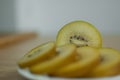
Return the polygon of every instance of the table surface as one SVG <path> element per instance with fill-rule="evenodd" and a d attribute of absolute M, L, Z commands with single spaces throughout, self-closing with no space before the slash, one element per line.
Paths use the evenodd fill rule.
<path fill-rule="evenodd" d="M 0 80 L 26 80 L 26 79 L 19 75 L 16 68 L 17 68 L 17 66 L 16 62 L 26 53 L 31 49 L 37 46 L 38 45 L 42 44 L 43 43 L 51 40 L 53 41 L 56 39 L 53 37 L 47 37 L 43 38 L 38 37 L 28 40 L 13 44 L 14 45 L 10 45 L 6 47 L 0 49 Z M 103 39 L 103 47 L 109 47 L 114 48 L 120 51 L 120 41 L 119 43 L 120 39 L 120 36 L 119 35 L 117 36 L 104 36 Z"/>

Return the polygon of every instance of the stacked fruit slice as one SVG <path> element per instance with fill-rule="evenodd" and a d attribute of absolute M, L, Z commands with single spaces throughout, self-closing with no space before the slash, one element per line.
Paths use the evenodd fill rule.
<path fill-rule="evenodd" d="M 83 21 L 76 21 L 69 23 L 64 26 L 61 29 L 58 33 L 56 40 L 56 43 L 58 46 L 70 43 L 76 44 L 78 46 L 76 47 L 80 47 L 87 46 L 96 47 L 98 48 L 102 46 L 102 41 L 99 31 L 91 24 L 87 22 Z"/>
<path fill-rule="evenodd" d="M 100 56 L 98 50 L 94 48 L 90 47 L 81 47 L 83 48 L 78 48 L 77 51 L 78 54 L 77 59 L 75 62 L 71 62 L 73 63 L 66 65 L 68 66 L 62 67 L 57 71 L 55 72 L 57 73 L 53 73 L 57 76 L 66 77 L 82 77 L 87 73 L 91 71 L 91 69 L 92 69 L 96 66 L 97 66 L 100 60 Z"/>
<path fill-rule="evenodd" d="M 45 61 L 41 63 L 36 64 L 30 67 L 30 71 L 34 73 L 51 73 L 58 69 L 59 68 L 71 63 L 72 62 L 74 61 L 76 56 L 76 52 L 74 51 L 76 51 L 76 47 L 74 45 L 70 44 L 68 45 L 62 46 L 57 48 L 56 53 L 56 55 L 50 59 Z"/>
<path fill-rule="evenodd" d="M 98 67 L 94 67 L 96 68 L 92 70 L 88 75 L 90 77 L 100 77 L 111 76 L 119 74 L 120 66 L 120 53 L 117 51 L 113 49 L 107 48 L 103 48 L 99 49 L 99 50 L 101 57 L 101 62 L 96 66 Z"/>
<path fill-rule="evenodd" d="M 83 21 L 76 21 L 69 23 L 64 26 L 60 29 L 56 38 L 56 42 L 48 42 L 41 45 L 33 49 L 24 56 L 18 61 L 18 64 L 20 68 L 29 68 L 30 72 L 34 74 L 47 74 L 51 76 L 66 77 L 72 78 L 85 77 L 102 77 L 118 75 L 120 72 L 120 52 L 114 49 L 106 48 L 102 48 L 102 39 L 100 34 L 98 30 L 91 24 L 87 22 Z"/>
<path fill-rule="evenodd" d="M 35 48 L 31 50 L 26 54 L 25 53 L 24 57 L 21 58 L 18 62 L 18 63 L 21 68 L 28 67 L 37 63 L 39 63 L 49 58 L 51 57 L 49 56 L 55 55 L 55 43 L 53 42 L 49 42 L 38 46 Z"/>

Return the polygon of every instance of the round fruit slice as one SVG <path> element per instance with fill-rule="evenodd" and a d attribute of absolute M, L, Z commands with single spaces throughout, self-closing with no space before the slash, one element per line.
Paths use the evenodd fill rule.
<path fill-rule="evenodd" d="M 89 73 L 88 76 L 91 77 L 99 77 L 112 76 L 118 74 L 120 69 L 120 53 L 117 51 L 113 49 L 109 48 L 103 48 L 99 50 L 100 52 L 101 57 L 101 61 L 99 65 L 95 68 L 94 69 L 94 70 Z"/>
<path fill-rule="evenodd" d="M 98 50 L 98 49 L 90 47 L 82 47 L 77 49 L 77 54 L 78 52 L 79 57 L 77 57 L 78 60 L 77 61 L 70 64 L 61 68 L 54 73 L 55 76 L 64 77 L 70 77 L 68 78 L 73 77 L 82 77 L 90 71 L 97 65 L 98 65 L 100 60 L 100 56 Z"/>
<path fill-rule="evenodd" d="M 76 21 L 69 23 L 64 26 L 62 27 L 64 28 L 61 28 L 57 35 L 56 42 L 57 46 L 63 45 L 65 44 L 72 43 L 77 45 L 77 47 L 85 46 L 100 47 L 102 46 L 102 40 L 99 32 L 94 26 L 87 22 L 83 21 Z"/>
<path fill-rule="evenodd" d="M 30 71 L 33 73 L 38 74 L 42 74 L 46 73 L 51 74 L 57 69 L 61 67 L 70 63 L 75 60 L 76 52 L 76 46 L 71 44 L 67 44 L 69 45 L 65 45 L 57 48 L 57 55 L 53 57 L 53 58 L 46 61 L 42 63 L 39 63 L 30 67 Z"/>
<path fill-rule="evenodd" d="M 45 60 L 49 58 L 50 58 L 50 56 L 54 55 L 56 50 L 55 49 L 55 43 L 53 42 L 48 42 L 43 44 L 39 46 L 38 46 L 30 51 L 25 55 L 18 61 L 18 65 L 22 68 L 24 68 L 32 65 Z"/>

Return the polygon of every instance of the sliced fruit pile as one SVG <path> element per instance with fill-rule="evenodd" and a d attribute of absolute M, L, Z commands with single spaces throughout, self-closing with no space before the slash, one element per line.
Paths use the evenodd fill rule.
<path fill-rule="evenodd" d="M 120 52 L 114 49 L 110 48 L 102 48 L 102 39 L 100 34 L 98 30 L 91 24 L 87 22 L 83 21 L 76 21 L 69 23 L 64 26 L 60 29 L 56 38 L 56 42 L 48 42 L 36 47 L 30 51 L 25 55 L 18 61 L 18 64 L 20 68 L 28 68 L 32 74 L 46 74 L 51 76 L 64 77 L 70 78 L 89 77 L 104 77 L 118 75 L 120 74 Z"/>

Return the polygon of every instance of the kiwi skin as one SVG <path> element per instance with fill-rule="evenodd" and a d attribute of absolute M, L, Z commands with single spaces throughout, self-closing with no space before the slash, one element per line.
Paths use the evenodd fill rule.
<path fill-rule="evenodd" d="M 98 36 L 97 40 L 99 40 L 97 44 L 94 46 L 91 47 L 101 48 L 102 46 L 102 39 L 99 31 L 91 24 L 85 21 L 79 20 L 75 21 L 69 23 L 65 25 L 59 30 L 57 35 L 56 38 L 56 42 L 57 46 L 64 45 L 64 44 L 60 42 L 61 38 L 60 36 L 63 35 L 60 33 L 64 33 L 64 29 L 67 27 L 69 27 L 69 25 L 77 24 L 78 23 L 83 25 L 84 27 L 84 25 L 87 26 L 93 27 L 94 31 L 97 35 Z M 86 46 L 90 46 L 92 45 L 88 45 Z M 68 44 L 67 42 L 66 44 Z M 88 28 L 88 30 L 89 30 L 89 29 Z M 93 36 L 94 38 L 94 35 Z M 76 46 L 77 46 L 77 45 L 76 44 Z"/>

